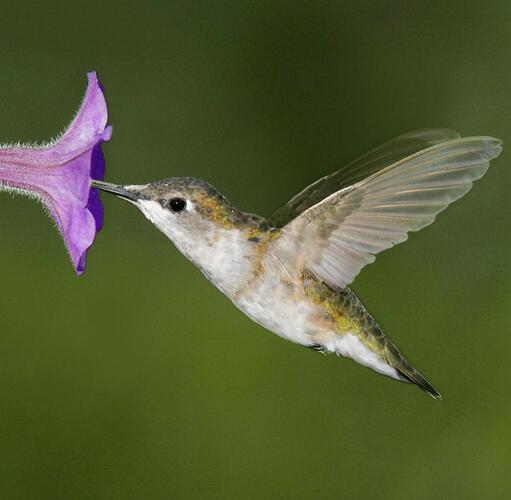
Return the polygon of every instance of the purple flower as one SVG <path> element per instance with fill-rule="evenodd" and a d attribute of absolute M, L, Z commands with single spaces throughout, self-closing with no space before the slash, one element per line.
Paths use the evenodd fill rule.
<path fill-rule="evenodd" d="M 56 223 L 65 243 L 73 265 L 78 275 L 84 273 L 87 251 L 94 241 L 95 235 L 102 227 L 103 210 L 97 189 L 91 189 L 91 179 L 101 180 L 104 176 L 105 163 L 101 148 L 101 143 L 110 140 L 112 129 L 107 124 L 107 108 L 100 83 L 95 72 L 90 72 L 88 76 L 88 87 L 81 105 L 73 121 L 61 137 L 47 145 L 34 147 L 22 146 L 6 146 L 0 148 L 0 190 L 20 192 L 41 200 Z"/>

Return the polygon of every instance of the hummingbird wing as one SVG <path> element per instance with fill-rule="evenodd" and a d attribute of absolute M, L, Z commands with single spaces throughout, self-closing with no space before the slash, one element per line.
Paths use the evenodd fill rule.
<path fill-rule="evenodd" d="M 330 195 L 344 188 L 352 185 L 360 181 L 382 169 L 410 155 L 434 145 L 451 140 L 459 138 L 459 134 L 455 130 L 436 128 L 414 131 L 397 137 L 383 144 L 338 170 L 321 178 L 307 187 L 272 214 L 270 218 L 276 227 L 282 227 L 307 209 L 318 203 Z"/>
<path fill-rule="evenodd" d="M 363 180 L 332 194 L 325 199 L 309 208 L 281 229 L 280 236 L 272 241 L 269 250 L 287 269 L 290 274 L 306 269 L 318 278 L 334 288 L 344 288 L 354 279 L 365 265 L 373 262 L 376 254 L 407 239 L 407 232 L 416 231 L 432 223 L 438 213 L 470 190 L 473 182 L 483 176 L 491 160 L 498 156 L 502 149 L 500 140 L 489 137 L 469 137 L 449 140 L 415 153 L 388 166 Z"/>

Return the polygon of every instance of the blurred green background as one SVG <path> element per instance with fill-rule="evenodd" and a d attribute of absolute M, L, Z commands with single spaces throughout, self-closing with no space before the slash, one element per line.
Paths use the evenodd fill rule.
<path fill-rule="evenodd" d="M 429 499 L 433 498 L 490 499 L 511 498 L 510 312 L 510 155 L 505 151 L 474 189 L 409 242 L 379 256 L 357 279 L 354 288 L 390 336 L 443 393 L 444 401 L 433 401 L 416 388 L 382 377 L 347 360 L 325 357 L 282 340 L 247 319 L 219 293 L 131 206 L 105 196 L 106 224 L 89 256 L 88 271 L 77 279 L 54 227 L 39 206 L 28 199 L 1 194 L 0 404 L 0 499 L 283 499 Z M 106 91 L 114 137 L 105 147 L 109 181 L 140 183 L 182 174 L 207 179 L 242 209 L 267 215 L 310 182 L 392 137 L 421 127 L 448 126 L 466 135 L 493 134 L 511 145 L 511 3 L 506 1 L 359 1 L 256 1 L 3 3 L 0 24 L 0 138 L 4 141 L 40 141 L 55 136 L 72 117 L 86 86 L 86 71 L 97 69 Z"/>

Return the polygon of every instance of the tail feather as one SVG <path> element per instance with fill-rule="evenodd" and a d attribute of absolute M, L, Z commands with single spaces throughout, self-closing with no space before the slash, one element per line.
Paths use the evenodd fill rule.
<path fill-rule="evenodd" d="M 408 382 L 413 383 L 423 390 L 430 396 L 434 399 L 442 399 L 442 397 L 438 390 L 429 382 L 416 370 L 412 366 L 413 372 L 409 371 L 405 373 L 398 369 L 399 374 Z"/>
<path fill-rule="evenodd" d="M 402 354 L 396 346 L 386 337 L 385 359 L 398 373 L 402 380 L 408 382 L 415 384 L 430 396 L 435 399 L 442 399 L 442 397 L 438 390 L 417 371 L 412 365 Z"/>

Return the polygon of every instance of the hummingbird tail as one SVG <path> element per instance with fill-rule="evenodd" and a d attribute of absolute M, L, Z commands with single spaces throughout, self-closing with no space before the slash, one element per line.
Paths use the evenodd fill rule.
<path fill-rule="evenodd" d="M 438 390 L 424 377 L 422 376 L 404 356 L 393 342 L 386 336 L 386 347 L 384 350 L 383 356 L 390 365 L 395 369 L 402 380 L 416 385 L 434 399 L 442 399 L 442 397 Z"/>
<path fill-rule="evenodd" d="M 442 399 L 441 395 L 435 387 L 430 383 L 416 370 L 412 367 L 413 372 L 408 371 L 405 373 L 398 369 L 399 374 L 407 381 L 415 384 L 424 391 L 430 396 L 434 399 Z"/>

